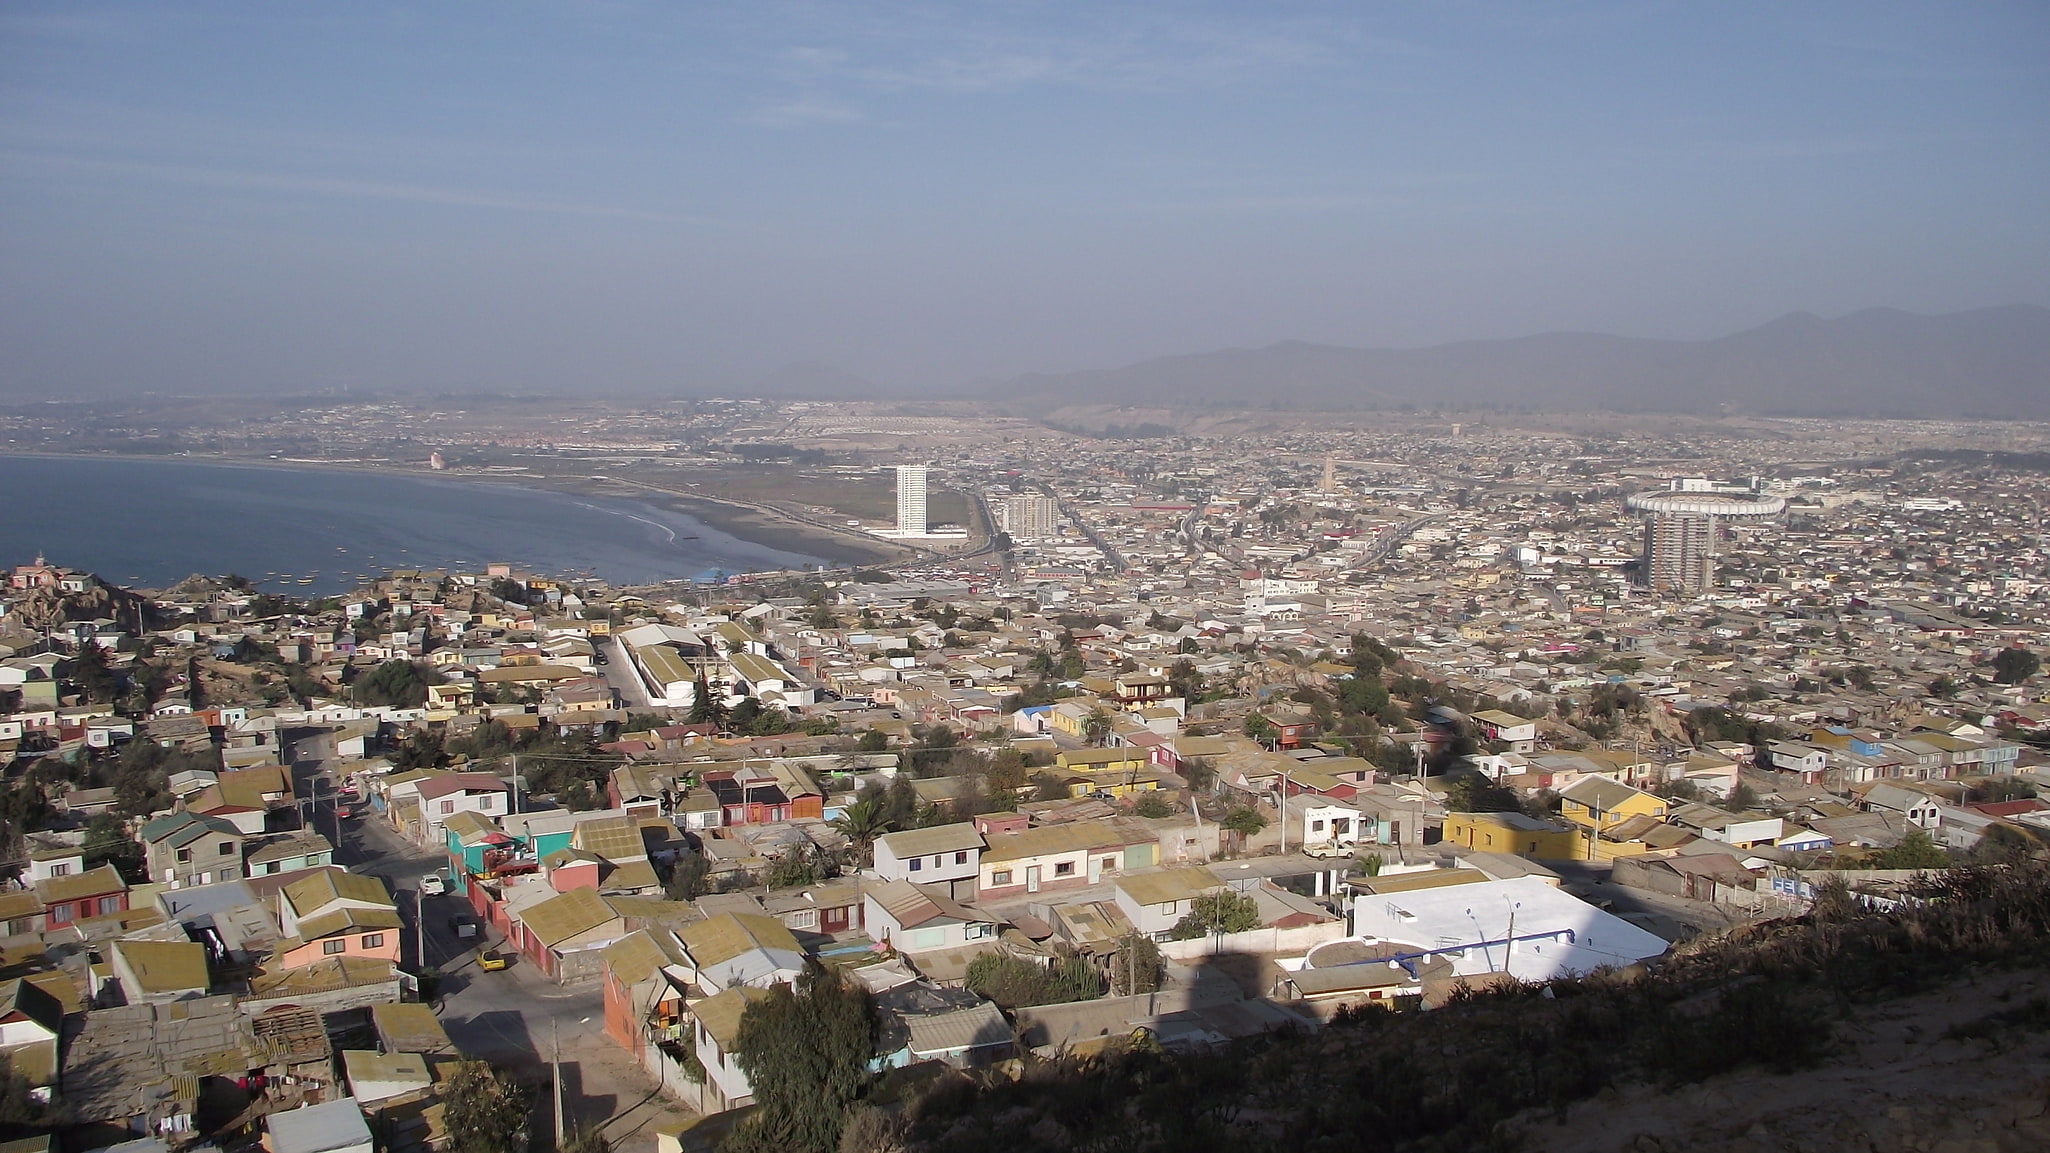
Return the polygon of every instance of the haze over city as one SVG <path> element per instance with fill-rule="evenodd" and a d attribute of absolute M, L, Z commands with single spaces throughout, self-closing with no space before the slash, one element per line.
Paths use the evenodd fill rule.
<path fill-rule="evenodd" d="M 845 377 L 895 391 L 975 389 L 1025 373 L 1112 368 L 1152 357 L 1293 340 L 1393 348 L 1566 330 L 1688 340 L 1719 338 L 1800 310 L 1832 318 L 1879 305 L 1927 314 L 2050 301 L 2050 14 L 2038 4 L 1588 5 L 1144 5 L 1078 7 L 806 4 L 339 8 L 12 4 L 0 16 L 0 398 L 156 393 L 477 390 L 729 393 L 793 375 L 826 393 Z"/>

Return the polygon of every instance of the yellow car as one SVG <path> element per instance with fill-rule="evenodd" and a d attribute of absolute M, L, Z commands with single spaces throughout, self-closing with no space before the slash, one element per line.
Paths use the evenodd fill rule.
<path fill-rule="evenodd" d="M 478 967 L 484 971 L 499 971 L 508 968 L 510 961 L 509 957 L 494 951 L 486 951 L 479 954 Z"/>

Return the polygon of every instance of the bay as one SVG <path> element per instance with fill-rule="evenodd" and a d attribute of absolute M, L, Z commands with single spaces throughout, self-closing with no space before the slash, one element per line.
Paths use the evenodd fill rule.
<path fill-rule="evenodd" d="M 386 474 L 370 471 L 128 458 L 0 455 L 0 566 L 26 563 L 41 554 L 51 563 L 93 572 L 114 584 L 161 588 L 191 574 L 240 574 L 268 591 L 320 596 L 349 590 L 365 575 L 396 569 L 479 571 L 489 562 L 506 562 L 539 575 L 589 574 L 619 586 L 821 564 L 820 559 L 740 539 L 678 511 L 642 502 L 590 497 L 507 484 Z"/>

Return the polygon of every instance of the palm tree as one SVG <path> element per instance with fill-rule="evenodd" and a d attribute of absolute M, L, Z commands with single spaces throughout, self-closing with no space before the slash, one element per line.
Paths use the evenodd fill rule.
<path fill-rule="evenodd" d="M 830 826 L 847 838 L 864 864 L 871 863 L 873 845 L 876 839 L 891 829 L 891 823 L 884 814 L 881 806 L 874 799 L 855 801 L 846 806 L 841 816 L 830 822 Z"/>
<path fill-rule="evenodd" d="M 1114 729 L 1113 719 L 1107 711 L 1099 707 L 1090 712 L 1082 724 L 1084 734 L 1092 746 L 1101 746 Z"/>

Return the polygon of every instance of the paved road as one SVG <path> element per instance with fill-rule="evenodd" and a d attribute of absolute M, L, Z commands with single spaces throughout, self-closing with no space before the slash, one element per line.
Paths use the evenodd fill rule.
<path fill-rule="evenodd" d="M 599 667 L 606 681 L 618 696 L 623 708 L 630 709 L 649 707 L 649 699 L 645 687 L 634 670 L 623 642 L 612 638 L 604 638 L 593 641 L 607 657 L 607 663 Z"/>
<path fill-rule="evenodd" d="M 605 1125 L 604 1132 L 618 1153 L 648 1153 L 654 1149 L 654 1125 L 690 1116 L 681 1107 L 657 1095 L 652 1084 L 618 1045 L 603 1035 L 603 992 L 597 983 L 558 986 L 518 959 L 504 972 L 478 970 L 476 945 L 456 939 L 448 921 L 470 908 L 455 895 L 421 897 L 420 877 L 447 867 L 447 855 L 413 845 L 375 814 L 342 823 L 336 861 L 356 873 L 381 877 L 394 893 L 405 928 L 402 956 L 405 966 L 417 969 L 419 947 L 424 943 L 428 965 L 444 974 L 435 1012 L 451 1039 L 464 1054 L 511 1067 L 542 1089 L 536 1129 L 546 1133 L 553 1124 L 547 1103 L 547 1062 L 558 1035 L 568 1116 L 580 1125 Z M 296 788 L 310 788 L 318 775 L 333 771 L 331 739 L 321 736 L 299 741 L 293 764 Z M 318 830 L 333 837 L 332 803 L 323 803 L 314 819 Z M 426 915 L 424 941 L 418 913 L 424 903 Z"/>

